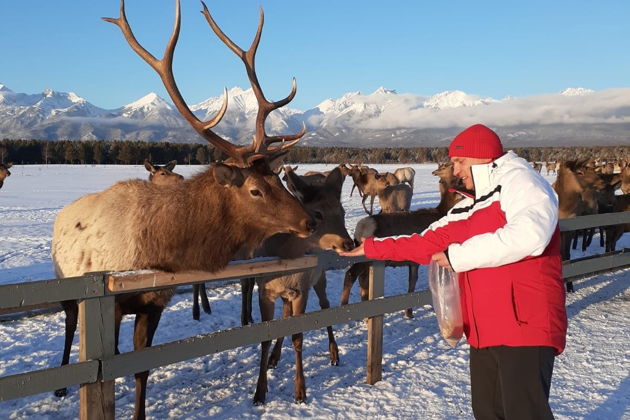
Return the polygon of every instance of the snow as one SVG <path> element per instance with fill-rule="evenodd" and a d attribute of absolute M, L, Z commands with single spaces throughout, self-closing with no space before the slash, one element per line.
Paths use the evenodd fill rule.
<path fill-rule="evenodd" d="M 293 402 L 293 354 L 289 340 L 285 340 L 282 359 L 276 369 L 269 372 L 269 389 L 266 406 L 253 406 L 252 400 L 257 380 L 259 345 L 252 345 L 152 370 L 148 385 L 147 412 L 149 418 L 198 419 L 278 419 L 296 418 L 335 419 L 393 418 L 416 419 L 472 419 L 468 370 L 468 345 L 463 342 L 453 349 L 441 338 L 431 306 L 414 308 L 414 319 L 404 319 L 400 313 L 386 315 L 384 322 L 383 380 L 372 386 L 366 384 L 366 325 L 361 321 L 334 326 L 340 352 L 340 366 L 329 366 L 326 332 L 322 330 L 305 333 L 304 358 L 308 403 L 298 405 Z M 567 296 L 569 327 L 566 351 L 556 359 L 550 402 L 557 419 L 630 419 L 630 359 L 628 321 L 630 311 L 629 270 L 620 270 L 575 282 L 576 292 Z M 149 176 L 143 166 L 116 166 L 16 165 L 0 192 L 0 284 L 49 279 L 54 277 L 50 259 L 50 239 L 55 216 L 60 208 L 84 194 L 101 190 L 118 180 Z M 63 313 L 47 313 L 23 319 L 0 321 L 0 375 L 12 375 L 28 370 L 58 366 L 63 346 Z M 196 322 L 191 317 L 191 293 L 177 294 L 165 311 L 156 334 L 155 345 L 240 325 L 240 286 L 230 283 L 210 287 L 208 293 L 213 312 Z M 78 387 L 73 386 L 64 399 L 55 398 L 52 392 L 0 403 L 0 419 L 42 418 L 51 420 L 78 418 Z M 431 173 L 436 164 L 411 165 L 417 171 L 412 208 L 437 206 L 437 180 Z M 135 396 L 133 377 L 116 379 L 116 418 L 131 418 Z M 351 181 L 346 179 L 342 196 L 351 235 L 358 220 L 364 216 L 358 195 L 349 196 Z M 407 285 L 404 268 L 386 268 L 386 295 L 405 293 Z M 328 293 L 332 307 L 339 304 L 343 270 L 328 271 Z M 126 317 L 121 330 L 121 352 L 130 351 L 133 319 Z M 202 170 L 202 166 L 177 166 L 175 171 L 187 176 Z M 299 165 L 298 172 L 331 169 L 326 165 Z M 426 289 L 426 270 L 422 266 L 418 289 Z M 316 297 L 312 293 L 307 311 L 319 310 Z M 77 361 L 78 342 L 76 338 L 71 360 Z M 393 165 L 373 165 L 380 170 L 393 170 Z M 355 286 L 350 302 L 360 300 Z M 593 244 L 587 252 L 600 252 Z M 260 319 L 256 309 L 253 317 Z"/>

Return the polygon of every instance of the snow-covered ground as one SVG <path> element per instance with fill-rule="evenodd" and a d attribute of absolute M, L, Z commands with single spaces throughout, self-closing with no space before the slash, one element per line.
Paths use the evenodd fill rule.
<path fill-rule="evenodd" d="M 363 321 L 337 325 L 335 331 L 340 350 L 340 366 L 329 366 L 326 332 L 321 331 L 305 332 L 304 364 L 308 399 L 307 404 L 293 404 L 294 360 L 289 340 L 285 340 L 284 355 L 277 368 L 269 372 L 269 389 L 266 406 L 252 406 L 252 399 L 257 379 L 259 346 L 253 345 L 156 369 L 150 373 L 146 412 L 150 418 L 198 419 L 283 419 L 304 417 L 322 419 L 471 419 L 468 370 L 468 345 L 462 342 L 454 349 L 441 340 L 431 306 L 414 309 L 415 319 L 404 319 L 399 312 L 385 316 L 383 380 L 372 386 L 365 384 L 366 328 Z M 630 419 L 630 335 L 628 327 L 630 315 L 630 271 L 623 270 L 593 277 L 576 283 L 576 292 L 567 296 L 569 331 L 566 351 L 557 358 L 550 399 L 557 419 Z M 143 166 L 26 166 L 16 165 L 0 193 L 0 284 L 54 278 L 50 258 L 50 243 L 53 221 L 59 209 L 84 194 L 101 190 L 121 179 L 148 176 Z M 63 346 L 63 314 L 54 313 L 18 320 L 0 322 L 0 376 L 59 365 Z M 157 344 L 240 325 L 240 288 L 235 283 L 209 289 L 213 315 L 202 314 L 200 323 L 191 318 L 191 294 L 177 294 L 165 312 L 155 338 Z M 78 387 L 70 387 L 68 397 L 59 400 L 50 393 L 0 403 L 0 419 L 66 419 L 78 417 Z M 437 178 L 430 174 L 436 164 L 413 165 L 417 172 L 412 208 L 433 207 L 438 204 Z M 116 418 L 130 418 L 133 412 L 133 377 L 116 380 Z M 352 181 L 346 180 L 343 195 L 349 233 L 364 215 L 358 195 L 349 196 Z M 406 292 L 405 268 L 386 268 L 386 295 L 394 295 Z M 343 270 L 328 272 L 328 294 L 333 306 L 339 304 Z M 121 330 L 121 351 L 131 351 L 132 319 L 127 317 Z M 177 166 L 176 171 L 188 176 L 204 169 L 200 166 Z M 298 171 L 331 169 L 325 165 L 300 165 Z M 426 272 L 422 267 L 418 289 L 426 289 Z M 318 310 L 317 299 L 311 295 L 308 311 Z M 380 170 L 393 169 L 391 165 L 372 165 Z M 350 301 L 359 301 L 356 285 Z M 76 344 L 71 358 L 76 361 L 78 348 Z M 600 252 L 594 244 L 588 252 Z"/>

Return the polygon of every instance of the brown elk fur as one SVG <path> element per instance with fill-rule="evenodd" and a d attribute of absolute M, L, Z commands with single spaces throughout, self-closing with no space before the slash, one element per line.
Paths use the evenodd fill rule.
<path fill-rule="evenodd" d="M 2 188 L 4 181 L 7 177 L 11 175 L 11 173 L 8 169 L 12 167 L 12 163 L 2 164 L 0 162 L 0 188 Z"/>

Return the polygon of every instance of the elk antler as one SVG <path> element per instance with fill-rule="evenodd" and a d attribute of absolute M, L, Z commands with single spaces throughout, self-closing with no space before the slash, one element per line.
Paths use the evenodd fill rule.
<path fill-rule="evenodd" d="M 134 51 L 158 73 L 172 101 L 180 113 L 199 134 L 210 143 L 225 153 L 239 163 L 248 164 L 255 159 L 267 154 L 272 155 L 292 145 L 304 134 L 305 128 L 300 136 L 278 137 L 267 138 L 264 134 L 264 120 L 270 111 L 290 102 L 295 93 L 295 82 L 291 97 L 275 103 L 269 111 L 259 111 L 257 121 L 257 135 L 260 116 L 262 112 L 263 137 L 265 145 L 286 139 L 294 140 L 275 148 L 261 147 L 262 141 L 255 138 L 254 144 L 247 146 L 236 146 L 210 130 L 221 121 L 227 109 L 227 89 L 224 89 L 224 101 L 222 107 L 210 121 L 201 121 L 193 114 L 183 98 L 178 88 L 173 75 L 172 65 L 174 52 L 179 36 L 181 18 L 180 7 L 180 1 L 176 0 L 176 9 L 174 27 L 170 38 L 166 46 L 163 58 L 159 60 L 144 48 L 140 44 L 135 37 L 126 18 L 124 6 L 124 0 L 121 0 L 119 18 L 101 18 L 119 27 L 128 43 Z M 257 35 L 258 40 L 262 24 L 262 20 Z M 255 81 L 256 76 L 252 66 L 252 73 Z M 203 9 L 207 12 L 205 4 Z"/>
<path fill-rule="evenodd" d="M 255 56 L 259 44 L 264 22 L 264 14 L 262 8 L 260 8 L 260 14 L 259 23 L 256 34 L 249 49 L 245 51 L 236 44 L 224 33 L 211 16 L 205 3 L 201 1 L 204 10 L 202 12 L 211 27 L 220 40 L 232 50 L 236 55 L 240 57 L 245 66 L 248 77 L 259 106 L 256 121 L 256 133 L 250 150 L 254 153 L 267 153 L 276 154 L 296 143 L 305 134 L 306 130 L 305 124 L 299 133 L 293 135 L 269 137 L 266 133 L 265 128 L 265 122 L 267 117 L 272 111 L 281 107 L 287 104 L 294 98 L 297 89 L 295 77 L 292 80 L 292 88 L 290 94 L 285 98 L 279 101 L 271 102 L 266 99 L 258 81 L 255 69 Z M 282 142 L 282 146 L 270 146 L 276 142 Z"/>

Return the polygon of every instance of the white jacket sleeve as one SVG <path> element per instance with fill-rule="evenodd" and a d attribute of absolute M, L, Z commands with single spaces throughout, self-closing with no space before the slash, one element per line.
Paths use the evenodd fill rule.
<path fill-rule="evenodd" d="M 478 268 L 495 267 L 516 262 L 528 256 L 536 256 L 542 254 L 549 243 L 558 223 L 558 205 L 556 196 L 552 188 L 545 180 L 528 170 L 513 170 L 506 173 L 501 180 L 500 205 L 506 216 L 506 223 L 503 227 L 492 233 L 477 235 L 460 244 L 453 244 L 449 246 L 448 251 L 449 259 L 453 268 L 457 272 L 463 272 Z"/>

